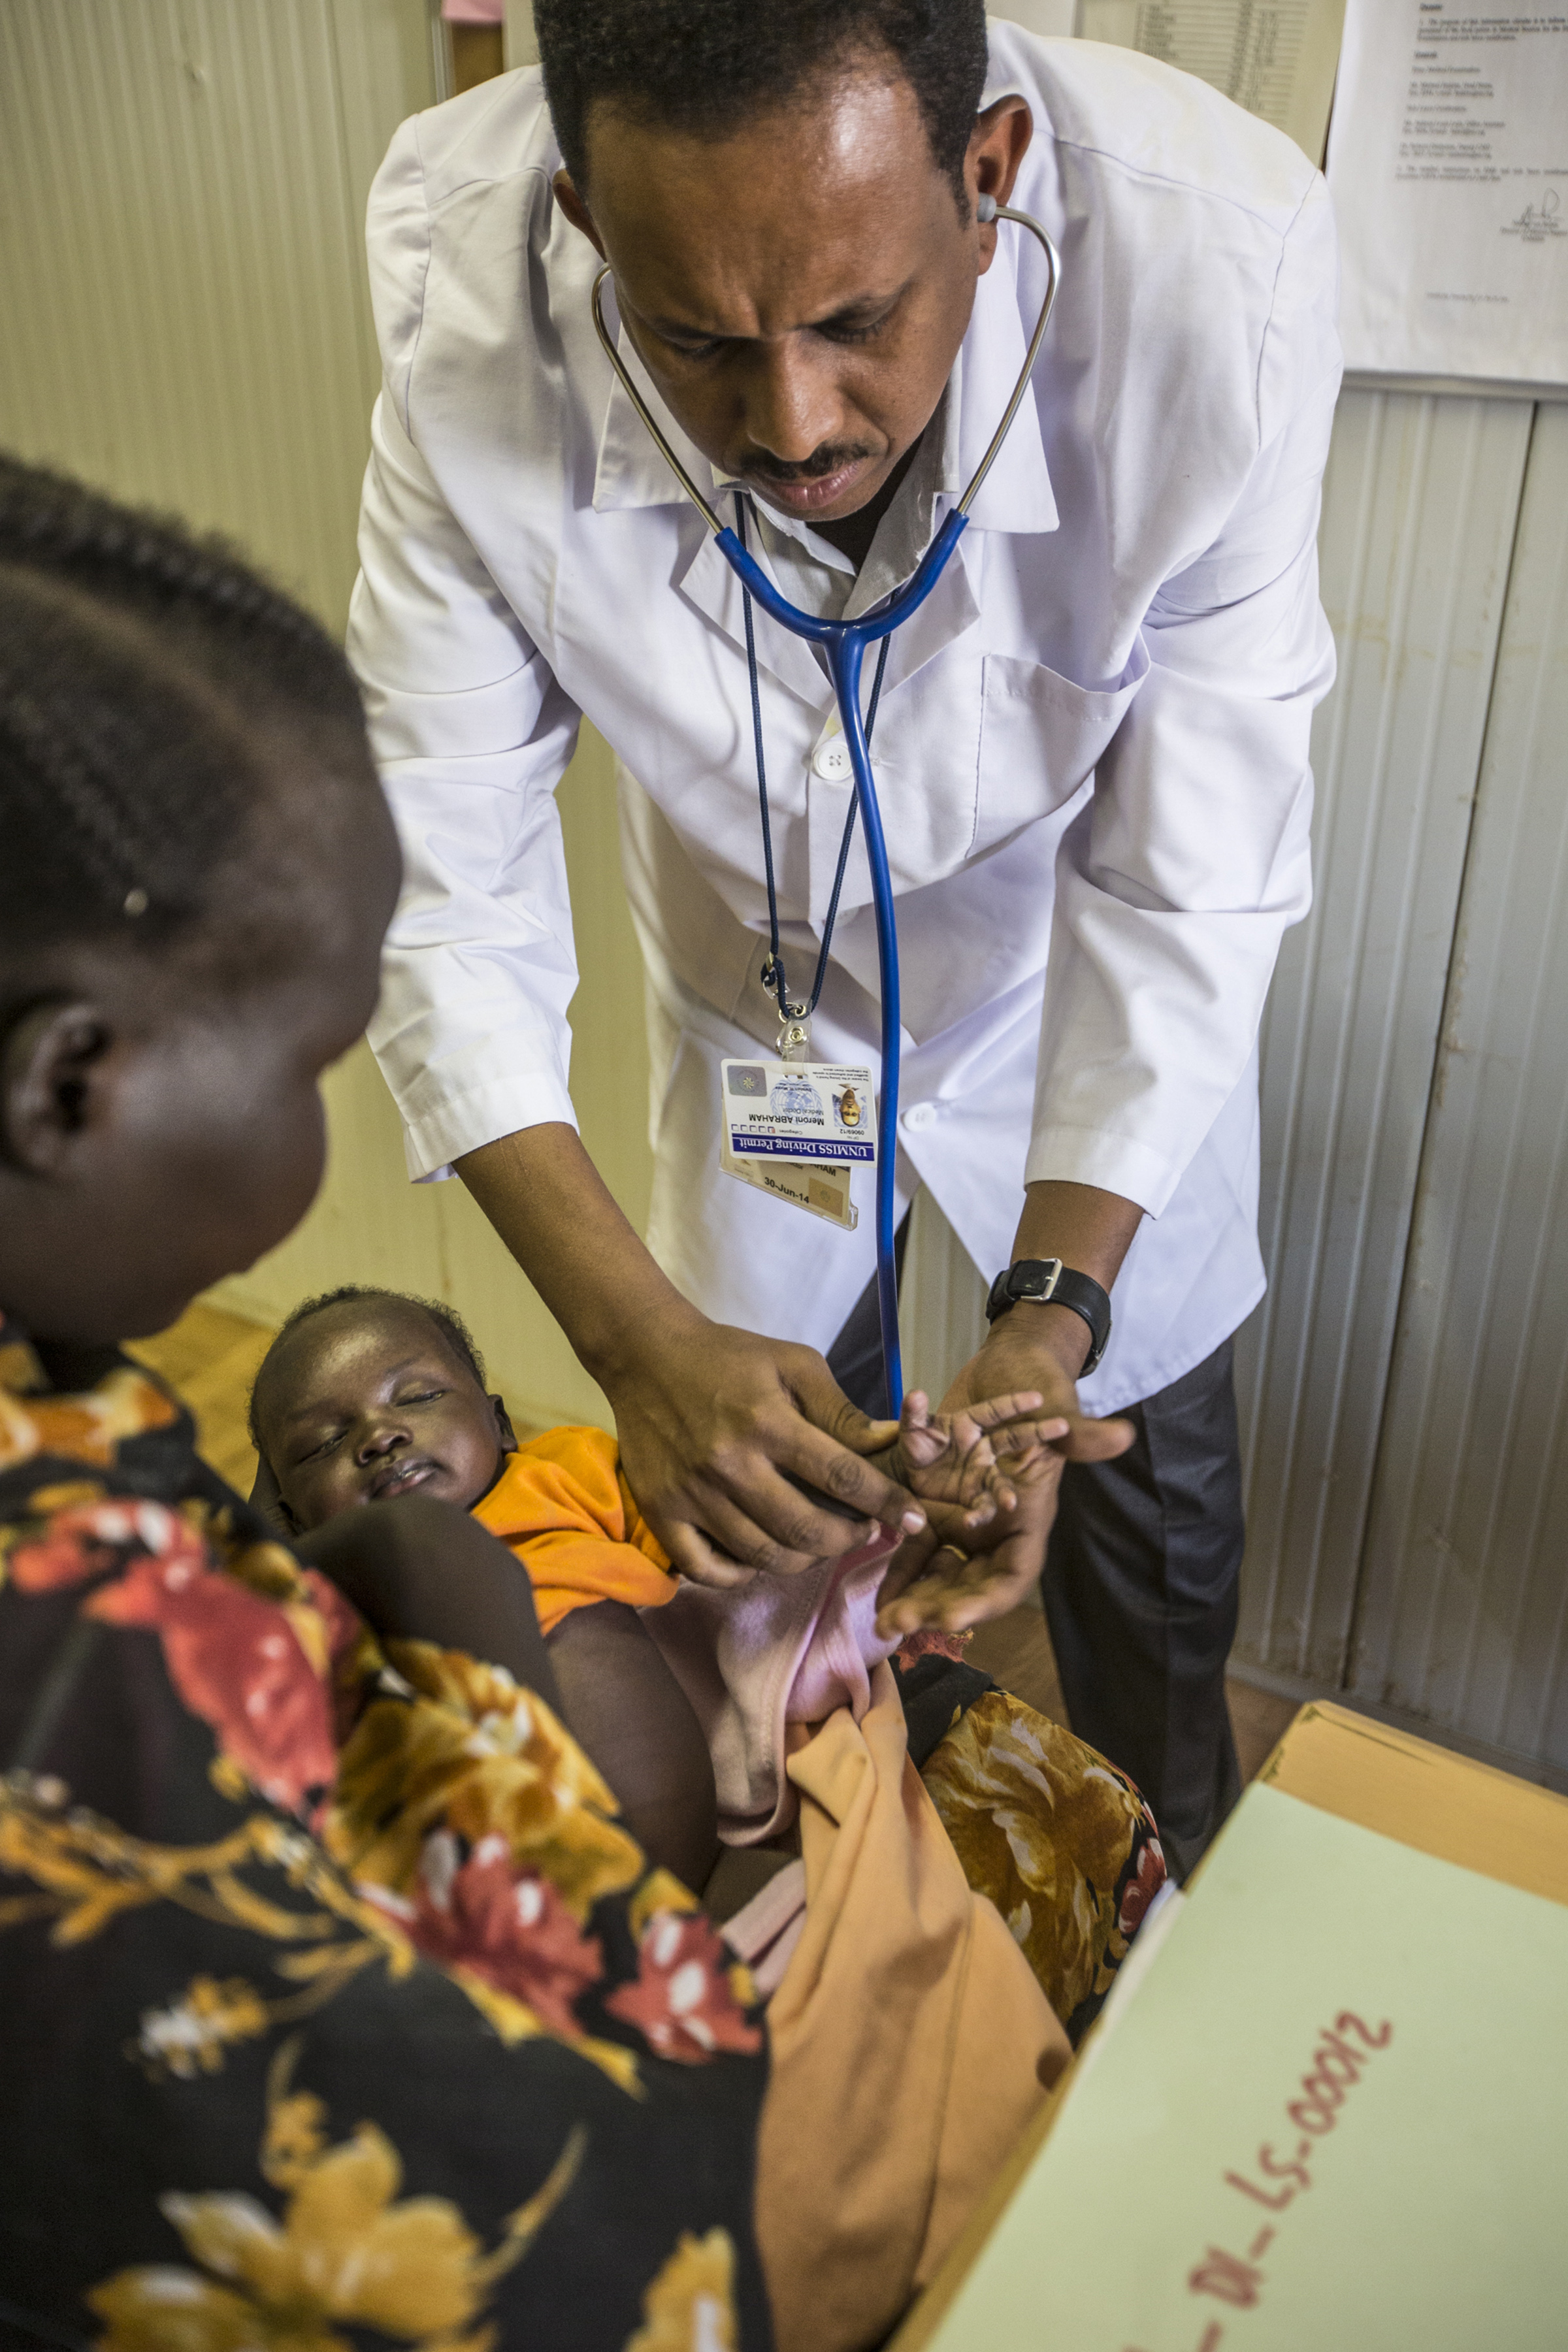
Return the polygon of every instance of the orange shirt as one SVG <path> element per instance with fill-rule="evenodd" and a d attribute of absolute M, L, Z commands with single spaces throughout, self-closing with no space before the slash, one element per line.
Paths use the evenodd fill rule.
<path fill-rule="evenodd" d="M 666 1555 L 642 1519 L 620 1471 L 616 1439 L 595 1427 L 561 1427 L 529 1439 L 508 1457 L 497 1484 L 473 1507 L 471 1515 L 513 1549 L 530 1575 L 541 1630 L 548 1636 L 572 1610 L 610 1598 L 637 1607 L 658 1606 L 670 1600 L 678 1587 Z"/>

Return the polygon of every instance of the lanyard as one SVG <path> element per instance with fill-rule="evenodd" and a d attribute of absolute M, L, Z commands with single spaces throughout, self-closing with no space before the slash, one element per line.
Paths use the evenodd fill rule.
<path fill-rule="evenodd" d="M 858 795 L 851 787 L 849 803 L 811 993 L 805 1004 L 790 1001 L 781 949 L 752 597 L 742 580 L 742 594 L 763 844 L 770 922 L 770 953 L 761 974 L 764 985 L 775 997 L 783 1025 L 807 1021 L 816 1009 L 824 984 L 834 928 L 858 813 Z M 891 636 L 882 638 L 865 727 L 866 742 L 869 748 Z M 746 525 L 742 493 L 734 491 L 736 534 L 742 550 L 746 545 Z"/>

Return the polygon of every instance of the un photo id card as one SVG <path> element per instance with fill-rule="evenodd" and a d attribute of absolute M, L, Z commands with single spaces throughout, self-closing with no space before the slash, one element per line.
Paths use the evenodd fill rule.
<path fill-rule="evenodd" d="M 721 1063 L 722 1119 L 721 1160 L 725 1171 L 778 1198 L 854 1231 L 858 1213 L 849 1195 L 853 1166 L 874 1163 L 876 1118 L 871 1071 L 866 1066 L 726 1059 Z"/>

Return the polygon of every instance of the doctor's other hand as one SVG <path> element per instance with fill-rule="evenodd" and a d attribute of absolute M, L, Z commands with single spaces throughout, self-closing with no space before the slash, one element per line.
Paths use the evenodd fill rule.
<path fill-rule="evenodd" d="M 1064 1462 L 1044 1433 L 1064 1427 L 1058 1417 L 1038 1422 L 1037 1410 L 1020 1397 L 994 1400 L 993 1412 L 1022 1405 L 1028 1420 L 995 1433 L 998 1447 L 1011 1442 L 1018 1451 L 999 1454 L 976 1499 L 942 1501 L 925 1494 L 931 1523 L 922 1534 L 905 1538 L 890 1563 L 878 1596 L 877 1631 L 885 1640 L 929 1628 L 957 1633 L 1017 1607 L 1038 1575 L 1058 1499 Z M 952 1426 L 962 1430 L 969 1415 L 952 1415 Z M 983 1438 L 977 1451 L 990 1452 L 990 1442 Z"/>
<path fill-rule="evenodd" d="M 662 1318 L 645 1362 L 637 1350 L 600 1379 L 615 1410 L 622 1464 L 631 1490 L 650 1528 L 680 1573 L 700 1583 L 724 1588 L 743 1582 L 754 1572 L 792 1575 L 867 1541 L 879 1526 L 908 1538 L 926 1533 L 927 1511 L 906 1488 L 867 1455 L 894 1434 L 892 1424 L 871 1423 L 846 1398 L 816 1350 L 711 1322 L 690 1308 L 679 1318 Z M 793 1480 L 816 1489 L 838 1507 L 814 1503 Z"/>
<path fill-rule="evenodd" d="M 1090 1336 L 1084 1320 L 1069 1307 L 1022 1300 L 995 1320 L 977 1353 L 962 1370 L 942 1400 L 941 1412 L 945 1416 L 1017 1391 L 1037 1391 L 1039 1403 L 1024 1417 L 1034 1423 L 1054 1415 L 1067 1423 L 1064 1434 L 1048 1441 L 1065 1462 L 1096 1462 L 1114 1458 L 1126 1451 L 1135 1440 L 1134 1424 L 1121 1418 L 1095 1419 L 1084 1412 L 1078 1399 L 1077 1380 L 1089 1353 Z"/>
<path fill-rule="evenodd" d="M 1032 1578 L 1054 1515 L 1063 1461 L 1050 1445 L 1068 1433 L 1066 1418 L 1044 1412 L 1038 1391 L 1007 1393 L 937 1415 L 918 1390 L 906 1398 L 896 1443 L 880 1459 L 919 1496 L 931 1516 L 927 1530 L 906 1538 L 891 1561 L 879 1593 L 878 1631 L 886 1639 L 927 1628 L 957 1633 L 1018 1605 Z"/>
<path fill-rule="evenodd" d="M 1017 1507 L 979 1532 L 940 1524 L 943 1505 L 931 1502 L 931 1529 L 903 1547 L 882 1590 L 879 1623 L 884 1633 L 930 1623 L 956 1632 L 1014 1607 L 1044 1569 L 1047 1543 L 1055 1515 L 1061 1471 L 1065 1463 L 1109 1460 L 1125 1452 L 1135 1438 L 1132 1423 L 1120 1418 L 1096 1420 L 1082 1412 L 1075 1381 L 1089 1351 L 1089 1333 L 1082 1319 L 1068 1307 L 1025 1301 L 997 1318 L 984 1342 L 942 1399 L 938 1423 L 986 1416 L 986 1440 L 1019 1492 Z M 1010 1433 L 1015 1441 L 1029 1434 L 1041 1458 L 1026 1468 L 1007 1457 Z M 902 1622 L 919 1606 L 923 1613 Z"/>

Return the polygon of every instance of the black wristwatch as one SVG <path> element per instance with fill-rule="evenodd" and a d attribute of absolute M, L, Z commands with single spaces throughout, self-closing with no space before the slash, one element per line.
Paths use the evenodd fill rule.
<path fill-rule="evenodd" d="M 1091 1349 L 1079 1375 L 1084 1378 L 1094 1371 L 1102 1360 L 1112 1329 L 1110 1296 L 1097 1281 L 1056 1259 L 1019 1261 L 997 1276 L 989 1293 L 985 1312 L 990 1324 L 1017 1302 L 1055 1303 L 1070 1308 L 1087 1323 L 1091 1335 Z"/>

